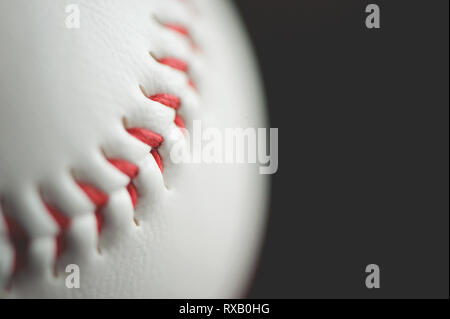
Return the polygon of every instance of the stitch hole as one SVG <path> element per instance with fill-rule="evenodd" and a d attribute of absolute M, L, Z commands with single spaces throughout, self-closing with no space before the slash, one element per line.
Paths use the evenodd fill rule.
<path fill-rule="evenodd" d="M 152 57 L 155 61 L 159 63 L 159 59 L 157 57 L 154 53 L 150 51 L 149 53 L 150 57 Z"/>
<path fill-rule="evenodd" d="M 141 85 L 139 85 L 139 87 L 143 95 L 148 98 L 150 97 L 150 95 L 146 93 L 148 92 L 145 91 L 145 88 Z"/>
<path fill-rule="evenodd" d="M 128 125 L 126 117 L 122 117 L 122 123 L 125 129 L 129 128 L 128 127 Z"/>
<path fill-rule="evenodd" d="M 72 178 L 75 182 L 78 180 L 78 175 L 75 170 L 74 168 L 70 168 L 69 171 L 69 173 Z"/>
<path fill-rule="evenodd" d="M 111 156 L 107 154 L 107 153 L 103 147 L 100 147 L 100 152 L 107 162 L 108 160 Z"/>
<path fill-rule="evenodd" d="M 152 20 L 157 23 L 161 25 L 163 24 L 161 20 L 160 21 L 156 14 L 152 14 L 150 18 L 150 20 Z"/>

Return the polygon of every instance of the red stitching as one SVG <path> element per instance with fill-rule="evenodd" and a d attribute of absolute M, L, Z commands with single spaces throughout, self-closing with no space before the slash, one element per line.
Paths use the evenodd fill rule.
<path fill-rule="evenodd" d="M 153 149 L 152 148 L 151 153 L 155 160 L 157 164 L 160 169 L 160 170 L 163 174 L 163 162 L 161 157 L 159 153 L 156 149 Z"/>
<path fill-rule="evenodd" d="M 27 259 L 27 254 L 29 247 L 30 243 L 30 239 L 28 235 L 24 229 L 12 218 L 8 216 L 4 215 L 4 220 L 5 220 L 8 233 L 11 244 L 12 244 L 14 253 L 12 269 L 12 275 L 14 276 L 18 272 L 25 267 Z"/>
<path fill-rule="evenodd" d="M 28 252 L 31 240 L 24 228 L 11 217 L 2 214 L 5 221 L 9 239 L 13 248 L 14 256 L 13 261 L 11 278 L 27 264 Z M 58 226 L 58 232 L 55 238 L 55 264 L 65 248 L 65 235 L 71 224 L 71 219 L 55 207 L 43 201 L 48 212 Z M 129 128 L 127 132 L 144 143 L 152 147 L 151 153 L 156 163 L 162 172 L 164 167 L 163 160 L 158 149 L 164 142 L 164 138 L 160 135 L 147 129 L 141 128 Z M 85 182 L 78 182 L 79 186 L 95 206 L 95 214 L 98 234 L 100 235 L 102 231 L 104 217 L 102 211 L 103 207 L 108 203 L 109 196 L 101 190 Z M 107 159 L 111 164 L 130 178 L 130 182 L 126 187 L 130 197 L 133 207 L 136 207 L 139 195 L 136 187 L 133 182 L 139 173 L 139 166 L 122 159 Z M 185 125 L 184 119 L 178 114 L 181 104 L 181 99 L 177 96 L 170 94 L 161 93 L 150 96 L 149 99 L 174 109 L 176 113 L 174 122 L 178 127 L 184 131 Z M 158 62 L 185 73 L 189 73 L 189 64 L 182 60 L 171 56 L 157 59 Z M 168 23 L 163 26 L 186 37 L 190 40 L 194 48 L 197 48 L 188 29 L 181 25 Z M 192 79 L 188 77 L 188 83 L 192 88 L 196 89 L 196 85 Z"/>
<path fill-rule="evenodd" d="M 189 30 L 184 26 L 179 24 L 169 23 L 164 23 L 163 26 L 187 38 L 191 44 L 191 45 L 195 50 L 199 50 L 199 48 L 195 41 L 194 40 Z"/>
<path fill-rule="evenodd" d="M 138 200 L 138 194 L 136 186 L 132 183 L 134 182 L 130 182 L 127 187 L 127 190 L 130 196 L 133 207 L 135 208 L 137 204 Z"/>
<path fill-rule="evenodd" d="M 186 128 L 184 120 L 180 115 L 176 114 L 175 120 L 174 121 L 176 125 L 180 128 L 183 133 L 185 133 L 185 126 Z"/>
<path fill-rule="evenodd" d="M 171 30 L 187 38 L 189 41 L 192 47 L 196 50 L 200 49 L 194 40 L 189 30 L 184 26 L 177 24 L 167 23 L 162 25 L 164 26 L 170 30 Z"/>
<path fill-rule="evenodd" d="M 11 279 L 27 264 L 27 260 L 30 242 L 29 236 L 19 223 L 9 216 L 3 215 L 7 229 L 9 239 L 13 248 L 14 254 Z M 65 248 L 65 235 L 71 224 L 71 219 L 55 207 L 43 201 L 48 213 L 56 223 L 59 229 L 55 237 L 55 257 L 54 264 L 56 273 L 56 264 L 57 260 L 61 255 Z M 95 215 L 97 226 L 97 231 L 100 236 L 104 222 L 103 207 L 108 203 L 109 197 L 106 193 L 90 184 L 83 182 L 77 182 L 80 188 L 88 197 L 95 206 Z M 163 162 L 158 150 L 164 141 L 162 136 L 147 129 L 139 128 L 132 128 L 127 130 L 131 135 L 152 147 L 151 153 L 160 169 L 163 173 Z M 138 166 L 125 160 L 119 159 L 109 159 L 109 162 L 120 171 L 130 178 L 130 182 L 127 187 L 133 207 L 136 207 L 138 200 L 138 191 L 132 180 L 137 177 L 139 170 Z M 180 104 L 179 99 L 169 95 L 159 95 L 160 102 L 167 104 L 176 109 Z"/>
<path fill-rule="evenodd" d="M 180 98 L 174 95 L 168 94 L 157 94 L 150 97 L 151 100 L 158 102 L 162 104 L 171 108 L 175 109 L 176 113 L 175 119 L 174 121 L 177 126 L 184 132 L 185 127 L 185 123 L 183 118 L 178 114 L 178 111 L 181 106 L 181 102 Z"/>
<path fill-rule="evenodd" d="M 164 138 L 160 135 L 154 132 L 147 129 L 141 128 L 132 128 L 127 130 L 127 132 L 144 143 L 152 147 L 151 152 L 162 173 L 163 171 L 163 163 L 160 155 L 158 149 L 162 144 L 164 142 Z"/>
<path fill-rule="evenodd" d="M 181 102 L 180 98 L 174 95 L 168 94 L 156 94 L 152 96 L 151 95 L 150 99 L 157 102 L 174 109 L 177 110 L 180 108 Z"/>
<path fill-rule="evenodd" d="M 59 227 L 59 231 L 57 235 L 55 241 L 56 239 L 55 256 L 56 254 L 55 262 L 56 264 L 56 260 L 61 254 L 65 247 L 64 233 L 70 226 L 71 222 L 70 218 L 66 216 L 56 208 L 49 204 L 45 203 L 48 212 L 54 220 L 58 225 Z"/>
<path fill-rule="evenodd" d="M 192 79 L 189 79 L 188 81 L 188 85 L 190 86 L 195 90 L 197 90 L 198 89 L 195 83 Z"/>
<path fill-rule="evenodd" d="M 165 57 L 157 60 L 159 61 L 160 63 L 168 66 L 180 71 L 187 73 L 189 68 L 187 63 L 182 60 L 172 57 Z"/>
<path fill-rule="evenodd" d="M 168 23 L 166 24 L 164 24 L 164 26 L 180 34 L 185 36 L 190 37 L 190 33 L 187 28 L 181 25 Z"/>
<path fill-rule="evenodd" d="M 131 129 L 127 129 L 127 132 L 144 143 L 152 147 L 153 148 L 157 148 L 164 142 L 164 138 L 160 135 L 150 130 L 143 128 L 129 128 Z"/>
<path fill-rule="evenodd" d="M 78 182 L 79 187 L 82 189 L 89 198 L 97 207 L 101 207 L 105 205 L 108 201 L 108 195 L 102 191 L 95 187 L 89 184 L 81 182 Z"/>
<path fill-rule="evenodd" d="M 176 114 L 174 122 L 184 133 L 185 131 L 185 123 L 183 118 L 177 112 L 180 107 L 181 102 L 179 98 L 175 96 L 168 94 L 157 94 L 150 97 L 153 100 L 161 103 L 176 110 Z M 158 62 L 185 73 L 189 73 L 189 65 L 184 61 L 180 59 L 173 57 L 164 57 L 157 60 Z M 197 47 L 192 38 L 189 31 L 186 27 L 179 24 L 167 23 L 162 25 L 166 26 L 165 27 L 178 33 L 189 38 L 194 48 Z M 189 76 L 188 81 L 188 85 L 197 91 L 197 87 L 194 81 Z"/>
<path fill-rule="evenodd" d="M 136 165 L 125 160 L 117 159 L 109 159 L 109 162 L 114 166 L 120 171 L 126 175 L 131 179 L 133 179 L 138 175 L 139 171 L 139 167 Z"/>
<path fill-rule="evenodd" d="M 97 223 L 97 228 L 99 235 L 102 230 L 104 215 L 103 217 L 102 209 L 107 203 L 109 198 L 107 194 L 91 185 L 86 183 L 78 182 L 79 187 L 82 189 L 96 207 L 95 214 L 96 219 Z"/>
<path fill-rule="evenodd" d="M 187 63 L 180 59 L 172 57 L 165 57 L 163 58 L 157 59 L 158 62 L 185 73 L 189 73 L 189 67 Z M 188 78 L 188 83 L 192 88 L 197 89 L 197 87 L 193 80 L 190 78 Z"/>
<path fill-rule="evenodd" d="M 109 162 L 113 165 L 119 170 L 130 178 L 130 182 L 127 186 L 127 190 L 130 196 L 133 206 L 134 207 L 136 207 L 138 200 L 138 193 L 136 188 L 132 180 L 138 175 L 139 171 L 139 167 L 136 165 L 127 161 L 119 159 L 109 159 Z"/>

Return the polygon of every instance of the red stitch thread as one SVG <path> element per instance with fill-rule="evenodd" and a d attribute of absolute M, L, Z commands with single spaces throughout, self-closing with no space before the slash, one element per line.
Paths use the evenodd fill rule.
<path fill-rule="evenodd" d="M 13 247 L 14 253 L 13 263 L 12 270 L 12 274 L 15 275 L 19 271 L 26 265 L 27 257 L 27 252 L 29 247 L 30 241 L 29 237 L 25 231 L 14 219 L 10 217 L 5 215 L 4 218 L 11 243 Z"/>
<path fill-rule="evenodd" d="M 70 219 L 54 207 L 46 203 L 45 204 L 47 210 L 59 227 L 59 231 L 57 235 L 56 236 L 56 242 L 55 253 L 57 259 L 61 254 L 65 247 L 64 232 L 70 227 L 71 221 Z M 55 262 L 56 264 L 56 259 Z"/>
<path fill-rule="evenodd" d="M 89 184 L 81 182 L 78 182 L 79 187 L 82 189 L 89 198 L 97 207 L 101 207 L 105 205 L 108 201 L 108 195 L 104 193 L 104 192 Z"/>
<path fill-rule="evenodd" d="M 152 147 L 151 153 L 153 156 L 162 173 L 163 171 L 163 163 L 160 155 L 158 149 L 164 141 L 164 139 L 162 136 L 147 129 L 141 128 L 132 128 L 127 130 L 127 132 L 144 143 Z"/>
<path fill-rule="evenodd" d="M 190 78 L 188 81 L 188 85 L 190 86 L 195 90 L 197 90 L 197 87 L 194 81 Z"/>
<path fill-rule="evenodd" d="M 174 109 L 177 110 L 180 108 L 181 102 L 180 98 L 174 95 L 168 94 L 156 94 L 152 96 L 151 95 L 150 99 L 157 102 Z"/>
<path fill-rule="evenodd" d="M 188 73 L 189 69 L 189 67 L 187 63 L 179 59 L 172 57 L 163 57 L 165 58 L 158 59 L 156 60 L 162 64 L 166 65 L 175 69 L 181 71 L 185 73 Z M 188 78 L 188 83 L 192 88 L 197 89 L 197 87 L 194 82 L 191 78 Z"/>
<path fill-rule="evenodd" d="M 133 179 L 138 175 L 139 171 L 139 167 L 127 161 L 118 159 L 110 159 L 109 162 L 113 165 L 119 170 L 123 173 L 127 175 L 131 180 Z M 130 196 L 133 206 L 134 207 L 136 207 L 138 200 L 138 193 L 136 188 L 132 181 L 130 181 L 130 182 L 127 187 L 127 190 Z"/>
<path fill-rule="evenodd" d="M 151 100 L 158 102 L 164 105 L 174 109 L 178 111 L 181 105 L 181 101 L 180 98 L 174 95 L 168 94 L 157 94 L 150 97 Z M 184 132 L 185 127 L 185 123 L 182 117 L 177 113 L 174 121 L 177 126 Z"/>
<path fill-rule="evenodd" d="M 131 129 L 127 129 L 127 132 L 144 143 L 152 147 L 153 148 L 157 148 L 164 142 L 164 138 L 162 136 L 147 129 L 141 128 L 129 128 Z"/>
<path fill-rule="evenodd" d="M 135 186 L 132 182 L 130 182 L 127 187 L 127 190 L 130 196 L 132 204 L 134 208 L 136 207 L 138 200 L 138 194 L 137 189 Z"/>
<path fill-rule="evenodd" d="M 99 234 L 100 234 L 102 229 L 103 223 L 103 219 L 102 208 L 107 204 L 108 200 L 109 199 L 107 194 L 106 194 L 102 191 L 89 184 L 79 182 L 78 184 L 79 186 L 96 206 L 95 216 L 97 221 L 97 229 Z"/>
<path fill-rule="evenodd" d="M 189 67 L 187 63 L 179 59 L 172 57 L 167 57 L 157 60 L 161 63 L 183 72 L 188 73 Z M 173 108 L 177 111 L 180 106 L 180 102 L 178 97 L 176 101 L 171 100 L 171 98 L 164 94 L 158 94 L 149 98 L 151 99 Z M 184 26 L 178 24 L 166 23 L 164 26 L 184 36 L 188 37 L 191 43 L 194 48 L 199 49 L 190 35 L 189 30 Z M 185 133 L 185 123 L 182 117 L 177 114 L 174 123 L 183 131 L 181 132 Z M 197 91 L 197 87 L 193 80 L 189 76 L 188 81 L 188 85 Z"/>
<path fill-rule="evenodd" d="M 162 173 L 163 173 L 163 164 L 162 159 L 158 151 L 154 149 L 150 151 L 152 152 L 151 153 L 155 160 Z"/>
<path fill-rule="evenodd" d="M 190 41 L 191 45 L 195 50 L 199 50 L 199 48 L 195 42 L 191 34 L 188 29 L 184 26 L 178 24 L 166 23 L 167 24 L 163 24 L 163 26 L 185 37 Z"/>
<path fill-rule="evenodd" d="M 183 72 L 187 73 L 188 71 L 188 64 L 181 60 L 173 57 L 166 57 L 158 60 L 160 63 L 166 65 Z"/>
<path fill-rule="evenodd" d="M 14 255 L 12 271 L 13 275 L 25 266 L 30 242 L 30 238 L 22 227 L 13 219 L 5 215 L 4 218 L 10 240 L 14 250 Z M 163 162 L 157 148 L 164 142 L 164 138 L 160 135 L 149 130 L 138 128 L 132 128 L 127 130 L 131 135 L 148 145 L 152 147 L 151 153 L 160 169 L 163 173 Z M 95 213 L 98 233 L 101 233 L 103 222 L 102 208 L 107 204 L 109 198 L 107 194 L 91 185 L 86 183 L 78 182 L 79 187 L 83 190 L 96 207 Z M 72 220 L 50 204 L 44 203 L 50 215 L 58 225 L 59 231 L 56 237 L 56 249 L 55 253 L 56 257 L 60 256 L 64 248 L 64 234 L 70 226 Z M 109 162 L 126 175 L 132 180 L 139 174 L 139 167 L 125 160 L 114 159 L 110 159 Z M 181 105 L 181 101 L 179 97 L 169 94 L 157 94 L 150 97 L 150 99 L 178 111 Z M 165 57 L 157 60 L 162 64 L 166 65 L 182 72 L 188 73 L 189 67 L 187 63 L 179 59 L 172 57 Z M 189 38 L 193 46 L 196 47 L 188 29 L 183 26 L 175 24 L 165 24 L 165 27 Z M 136 188 L 131 180 L 127 187 L 133 206 L 136 206 L 138 199 L 138 193 Z M 185 125 L 184 120 L 180 115 L 176 113 L 174 123 L 184 131 Z M 187 82 L 192 88 L 197 89 L 195 84 L 190 77 Z"/>
<path fill-rule="evenodd" d="M 164 26 L 180 34 L 185 36 L 190 37 L 190 34 L 187 28 L 183 26 L 175 24 L 173 24 L 167 23 L 169 24 L 164 24 Z"/>
<path fill-rule="evenodd" d="M 177 126 L 184 132 L 185 127 L 185 123 L 183 118 L 177 114 L 174 121 Z"/>
<path fill-rule="evenodd" d="M 119 170 L 126 175 L 131 179 L 133 179 L 138 175 L 139 171 L 139 167 L 136 165 L 125 160 L 117 159 L 109 159 L 109 162 L 113 165 Z"/>

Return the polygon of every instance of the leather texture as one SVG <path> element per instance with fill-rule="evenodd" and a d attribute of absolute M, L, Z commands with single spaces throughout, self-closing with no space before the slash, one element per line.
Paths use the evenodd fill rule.
<path fill-rule="evenodd" d="M 202 120 L 203 125 L 223 129 L 229 127 L 266 127 L 265 109 L 253 56 L 239 19 L 227 0 L 182 1 L 172 0 L 80 0 L 80 29 L 67 29 L 65 7 L 73 1 L 51 0 L 5 0 L 0 2 L 0 71 L 0 215 L 11 216 L 22 226 L 31 239 L 26 266 L 7 287 L 13 270 L 14 250 L 8 237 L 8 228 L 4 218 L 0 218 L 0 295 L 9 298 L 223 298 L 242 296 L 249 282 L 261 241 L 268 187 L 267 178 L 258 174 L 256 165 L 175 164 L 169 161 L 169 147 L 186 137 L 174 123 L 175 111 L 144 96 L 141 88 L 149 95 L 163 92 L 181 97 L 182 105 L 179 111 L 190 130 L 193 120 Z M 46 209 L 43 200 L 60 208 L 72 221 L 69 231 L 70 247 L 57 259 L 55 275 L 55 237 L 59 228 Z M 76 179 L 86 181 L 109 194 L 109 202 L 104 209 L 105 225 L 100 237 L 97 232 L 93 205 L 76 184 Z M 165 165 L 163 174 L 149 153 L 151 148 L 127 133 L 126 127 L 143 127 L 162 135 L 165 141 L 159 150 Z M 126 189 L 129 179 L 109 163 L 107 158 L 122 158 L 139 165 L 139 175 L 135 181 L 140 201 L 134 210 Z M 197 89 L 188 86 L 188 75 L 160 63 L 156 59 L 166 55 L 188 62 L 190 78 L 195 82 Z M 81 273 L 81 288 L 68 290 L 65 285 L 65 266 L 72 263 L 79 265 Z M 189 39 L 165 27 L 164 23 L 180 24 L 189 29 L 198 49 L 194 49 Z"/>

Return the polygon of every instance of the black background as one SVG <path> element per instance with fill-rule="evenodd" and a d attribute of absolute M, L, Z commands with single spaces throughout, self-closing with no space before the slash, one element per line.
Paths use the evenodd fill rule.
<path fill-rule="evenodd" d="M 448 297 L 449 270 L 448 131 L 449 106 L 448 93 L 448 11 L 448 0 L 353 1 L 349 0 L 236 0 L 249 31 L 262 69 L 272 127 L 279 128 L 279 172 L 273 176 L 269 226 L 259 268 L 249 298 L 394 298 Z M 365 287 L 365 266 L 372 262 L 381 267 L 381 289 L 370 290 Z M 381 29 L 366 29 L 365 24 L 365 7 L 371 2 L 381 7 Z"/>

